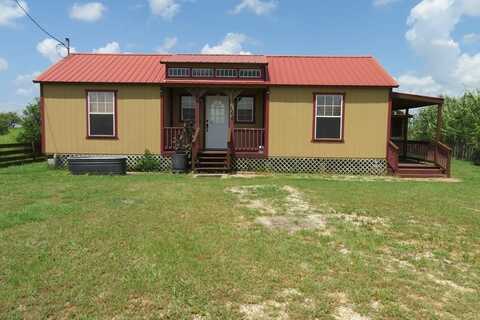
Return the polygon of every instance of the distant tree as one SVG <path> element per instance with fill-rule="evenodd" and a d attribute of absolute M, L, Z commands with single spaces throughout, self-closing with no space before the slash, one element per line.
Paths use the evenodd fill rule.
<path fill-rule="evenodd" d="M 14 127 L 18 124 L 19 124 L 21 120 L 17 113 L 13 112 L 6 112 L 4 113 L 0 113 L 0 135 L 2 135 L 8 133 L 9 129 L 15 128 Z"/>
<path fill-rule="evenodd" d="M 27 105 L 25 109 L 23 110 L 21 118 L 22 130 L 18 136 L 16 140 L 20 143 L 33 143 L 37 144 L 40 143 L 41 137 L 41 120 L 40 111 L 39 100 L 38 97 L 35 101 Z"/>
<path fill-rule="evenodd" d="M 443 123 L 442 133 L 444 140 L 447 144 L 461 146 L 472 146 L 480 148 L 480 91 L 467 92 L 461 97 L 447 97 L 444 104 Z M 426 139 L 430 140 L 435 138 L 437 123 L 437 108 L 425 108 L 418 113 L 411 122 L 411 138 L 416 139 Z"/>

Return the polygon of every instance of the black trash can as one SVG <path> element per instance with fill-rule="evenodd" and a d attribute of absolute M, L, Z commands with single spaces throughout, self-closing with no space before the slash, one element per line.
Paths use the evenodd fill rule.
<path fill-rule="evenodd" d="M 172 168 L 173 172 L 179 173 L 183 173 L 187 172 L 188 168 L 188 158 L 186 153 L 176 153 L 172 155 Z"/>

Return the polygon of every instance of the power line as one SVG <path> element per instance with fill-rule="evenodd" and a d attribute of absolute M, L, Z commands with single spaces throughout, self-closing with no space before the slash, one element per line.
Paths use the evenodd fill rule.
<path fill-rule="evenodd" d="M 68 54 L 70 54 L 70 42 L 69 38 L 65 38 L 65 42 L 64 42 L 60 40 L 49 32 L 38 23 L 28 12 L 23 6 L 20 2 L 19 0 L 14 0 L 17 5 L 33 23 L 43 32 L 48 36 L 56 41 L 67 49 Z"/>

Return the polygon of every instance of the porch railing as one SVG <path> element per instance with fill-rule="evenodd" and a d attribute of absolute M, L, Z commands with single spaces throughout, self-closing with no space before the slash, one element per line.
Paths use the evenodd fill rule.
<path fill-rule="evenodd" d="M 399 148 L 396 144 L 391 141 L 389 141 L 387 151 L 387 162 L 389 167 L 392 172 L 396 172 L 398 170 L 399 166 Z"/>
<path fill-rule="evenodd" d="M 182 133 L 184 128 L 182 127 L 165 127 L 164 130 L 164 150 L 167 151 L 174 151 L 176 148 L 177 142 L 179 139 Z"/>
<path fill-rule="evenodd" d="M 450 177 L 451 173 L 452 149 L 440 142 L 420 141 L 414 141 L 410 140 L 405 142 L 401 140 L 396 140 L 392 141 L 389 141 L 387 152 L 387 161 L 390 168 L 395 172 L 399 167 L 400 158 L 409 158 L 434 163 L 437 165 Z"/>
<path fill-rule="evenodd" d="M 400 157 L 407 158 L 413 158 L 426 161 L 435 162 L 435 143 L 428 141 L 418 141 L 410 140 L 406 141 L 400 140 L 395 140 L 394 142 L 399 148 L 399 152 Z"/>
<path fill-rule="evenodd" d="M 452 149 L 444 144 L 440 142 L 438 142 L 436 146 L 436 162 L 447 174 L 449 178 L 451 175 L 451 167 L 452 153 Z"/>
<path fill-rule="evenodd" d="M 235 152 L 259 152 L 263 148 L 265 144 L 264 137 L 265 130 L 262 128 L 235 128 L 233 134 L 233 143 Z"/>

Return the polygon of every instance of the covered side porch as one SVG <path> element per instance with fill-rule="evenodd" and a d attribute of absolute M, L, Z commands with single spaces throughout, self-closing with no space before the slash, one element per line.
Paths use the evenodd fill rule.
<path fill-rule="evenodd" d="M 442 142 L 443 107 L 444 98 L 392 92 L 391 105 L 390 136 L 387 148 L 387 159 L 389 170 L 392 174 L 404 177 L 450 177 L 451 173 L 451 166 L 452 150 Z M 409 140 L 409 119 L 413 117 L 411 110 L 413 109 L 433 106 L 437 106 L 437 120 L 435 137 L 431 141 Z"/>
<path fill-rule="evenodd" d="M 191 165 L 193 171 L 230 171 L 232 157 L 265 157 L 268 151 L 268 136 L 267 132 L 268 106 L 269 97 L 267 88 L 258 86 L 244 87 L 232 87 L 210 86 L 200 87 L 178 86 L 162 87 L 162 153 L 168 155 L 174 153 L 187 127 L 191 127 Z"/>

